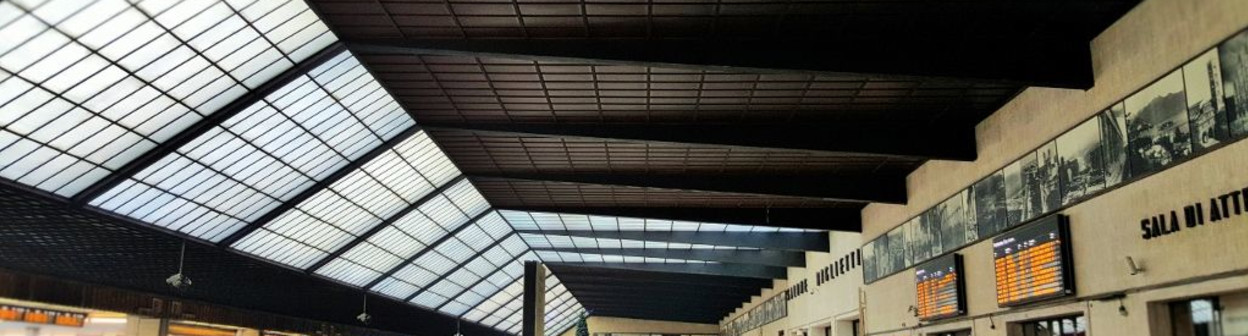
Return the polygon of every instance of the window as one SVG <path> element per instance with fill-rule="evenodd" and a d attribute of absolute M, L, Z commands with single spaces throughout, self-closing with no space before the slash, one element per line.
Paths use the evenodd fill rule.
<path fill-rule="evenodd" d="M 1014 336 L 1042 336 L 1075 335 L 1082 336 L 1087 334 L 1086 329 L 1086 319 L 1082 316 L 1069 316 L 1065 317 L 1046 319 L 1012 324 L 1009 335 Z"/>
<path fill-rule="evenodd" d="M 926 334 L 929 336 L 971 336 L 972 334 L 971 329 L 962 329 L 964 330 L 945 331 Z"/>
<path fill-rule="evenodd" d="M 1218 299 L 1214 298 L 1201 298 L 1190 300 L 1170 303 L 1170 312 L 1172 335 L 1177 336 L 1219 336 L 1223 335 L 1221 323 L 1221 309 Z"/>

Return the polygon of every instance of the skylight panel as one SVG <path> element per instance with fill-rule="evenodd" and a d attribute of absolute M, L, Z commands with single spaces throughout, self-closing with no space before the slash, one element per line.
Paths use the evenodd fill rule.
<path fill-rule="evenodd" d="M 529 212 L 506 210 L 498 210 L 499 214 L 514 228 L 517 230 L 537 230 L 539 228 Z"/>
<path fill-rule="evenodd" d="M 122 0 L 104 0 L 88 3 L 74 0 L 0 2 L 0 176 L 68 198 L 208 115 L 337 40 L 304 4 L 296 1 L 288 10 L 268 15 L 275 19 L 303 18 L 301 27 L 262 27 L 254 25 L 259 18 L 239 13 L 248 6 L 234 6 L 220 1 L 172 2 L 150 1 L 135 5 Z M 284 32 L 298 33 L 298 38 Z"/>
<path fill-rule="evenodd" d="M 619 230 L 619 226 L 617 221 L 615 217 L 597 216 L 590 216 L 591 229 L 598 231 L 614 231 Z"/>
<path fill-rule="evenodd" d="M 162 227 L 214 242 L 219 241 L 310 186 L 412 125 L 414 121 L 387 95 L 385 101 L 355 110 L 348 108 L 335 96 L 344 93 L 325 88 L 327 69 L 341 67 L 362 68 L 353 56 L 343 52 L 228 119 L 92 201 L 92 205 Z M 386 184 L 363 171 L 357 174 L 334 183 L 332 188 L 304 201 L 299 210 L 314 217 L 284 217 L 289 220 L 327 220 L 316 217 L 334 215 L 345 223 L 356 223 L 356 219 L 385 214 L 402 204 L 394 199 L 381 199 L 361 205 L 349 202 L 342 195 L 362 192 L 370 198 L 385 194 L 365 186 L 369 183 Z M 137 211 L 133 204 L 154 204 L 159 208 L 172 208 L 209 217 L 227 216 L 230 220 L 207 229 L 198 217 L 171 218 L 155 211 Z M 347 234 L 362 231 L 351 224 L 340 224 Z M 342 243 L 330 240 L 327 246 L 314 246 L 322 249 Z M 365 219 L 365 223 L 376 223 L 376 219 Z M 374 80 L 363 72 L 368 81 Z"/>
<path fill-rule="evenodd" d="M 300 203 L 296 207 L 259 229 L 283 235 L 301 243 L 325 251 L 335 251 L 407 208 L 434 190 L 434 185 L 423 177 L 422 172 L 405 163 L 407 159 L 394 150 L 387 150 L 326 188 Z M 375 246 L 377 239 L 366 243 L 357 245 L 343 257 L 358 264 L 363 264 L 376 272 L 382 272 L 399 263 L 400 257 L 411 253 L 402 254 Z M 393 244 L 417 244 L 409 236 L 406 242 L 396 232 L 388 232 L 392 250 L 406 250 Z M 249 254 L 258 247 L 250 237 L 245 237 L 232 246 Z M 413 180 L 420 181 L 425 187 L 415 188 L 420 194 L 405 194 L 390 186 L 413 186 Z M 431 141 L 421 133 L 403 141 L 399 146 Z M 317 232 L 334 236 L 331 240 L 315 236 L 297 237 L 309 232 Z M 364 258 L 365 249 L 376 250 L 366 252 L 375 255 L 380 253 L 389 255 Z M 272 258 L 272 255 L 256 254 L 261 257 Z M 305 268 L 309 265 L 290 265 L 299 268 Z"/>
<path fill-rule="evenodd" d="M 402 281 L 392 278 L 387 278 L 379 282 L 377 286 L 373 287 L 373 290 L 387 296 L 398 299 L 404 299 L 415 293 L 419 290 L 419 287 L 408 282 Z"/>
<path fill-rule="evenodd" d="M 467 311 L 471 308 L 468 304 L 457 302 L 459 301 L 450 301 L 438 309 L 438 310 L 448 314 L 457 316 Z"/>

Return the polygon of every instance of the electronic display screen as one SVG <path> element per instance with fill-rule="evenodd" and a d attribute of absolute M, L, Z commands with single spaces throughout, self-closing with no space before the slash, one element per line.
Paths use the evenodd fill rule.
<path fill-rule="evenodd" d="M 998 305 L 1002 307 L 1013 306 L 1074 294 L 1073 270 L 1070 258 L 1070 244 L 1066 217 L 1061 215 L 1052 215 L 999 235 L 993 239 L 993 253 Z"/>
<path fill-rule="evenodd" d="M 916 267 L 917 316 L 920 320 L 928 321 L 963 315 L 966 311 L 964 286 L 962 279 L 962 265 L 961 256 L 957 254 L 950 254 L 943 257 L 933 259 Z"/>
<path fill-rule="evenodd" d="M 83 313 L 78 313 L 5 305 L 0 305 L 0 320 L 16 321 L 21 322 L 43 324 L 48 324 L 72 327 L 84 327 L 87 315 Z"/>

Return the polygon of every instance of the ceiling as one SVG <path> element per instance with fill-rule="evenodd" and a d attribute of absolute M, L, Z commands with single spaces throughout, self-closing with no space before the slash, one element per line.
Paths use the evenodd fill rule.
<path fill-rule="evenodd" d="M 549 335 L 569 329 L 582 312 L 598 315 L 714 323 L 794 266 L 805 266 L 805 251 L 828 251 L 827 230 L 860 231 L 859 210 L 868 203 L 906 203 L 905 176 L 927 160 L 975 160 L 974 125 L 1029 85 L 1085 89 L 1093 85 L 1088 41 L 1138 2 L 1129 0 L 930 3 L 926 1 L 630 1 L 562 0 L 313 1 L 93 2 L 24 0 L 0 3 L 0 212 L 24 225 L 5 226 L 0 266 L 338 323 L 355 323 L 352 298 L 364 293 L 380 298 L 377 328 L 419 335 L 444 335 L 451 319 L 467 320 L 479 334 L 520 332 L 521 263 L 532 259 L 548 264 L 546 327 Z M 162 285 L 181 239 L 193 242 L 187 258 L 197 284 L 191 292 L 172 293 Z M 288 302 L 319 302 L 294 308 Z"/>

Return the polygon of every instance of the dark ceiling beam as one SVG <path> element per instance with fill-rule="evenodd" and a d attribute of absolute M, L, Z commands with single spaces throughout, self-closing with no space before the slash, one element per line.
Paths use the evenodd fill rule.
<path fill-rule="evenodd" d="M 562 262 L 553 264 L 629 270 L 657 272 L 696 274 L 743 277 L 763 279 L 785 279 L 787 275 L 787 269 L 782 267 L 736 264 L 666 264 L 644 263 L 609 263 L 587 262 L 575 263 Z"/>
<path fill-rule="evenodd" d="M 540 207 L 509 206 L 498 208 L 502 210 L 579 214 L 586 215 L 642 218 L 760 226 L 854 232 L 861 232 L 861 209 L 856 207 L 850 208 L 702 208 L 680 207 L 582 207 L 572 206 Z"/>
<path fill-rule="evenodd" d="M 705 291 L 680 293 L 671 291 L 651 290 L 650 291 L 628 292 L 611 292 L 577 291 L 573 293 L 577 300 L 583 304 L 588 304 L 596 302 L 645 303 L 661 302 L 669 300 L 675 302 L 694 303 L 702 305 L 737 305 L 750 297 L 730 296 L 724 296 Z"/>
<path fill-rule="evenodd" d="M 701 278 L 672 279 L 662 278 L 670 274 L 662 273 L 651 273 L 631 272 L 629 273 L 612 273 L 608 275 L 571 275 L 564 273 L 560 278 L 566 283 L 580 283 L 593 284 L 601 286 L 640 287 L 663 286 L 673 286 L 677 287 L 690 286 L 733 292 L 742 291 L 752 293 L 756 295 L 764 288 L 769 288 L 772 284 L 770 280 L 743 278 L 701 276 Z"/>
<path fill-rule="evenodd" d="M 675 316 L 669 312 L 659 311 L 647 311 L 641 312 L 633 310 L 618 308 L 606 308 L 593 311 L 592 316 L 614 317 L 669 321 L 708 324 L 716 324 L 723 316 L 713 317 L 699 315 L 677 313 Z"/>
<path fill-rule="evenodd" d="M 390 226 L 397 220 L 401 219 L 412 211 L 417 211 L 421 205 L 438 196 L 462 180 L 467 177 L 462 175 L 436 188 L 428 194 L 387 218 L 382 222 L 331 253 L 308 268 L 305 272 L 313 274 L 322 267 L 371 237 L 385 228 Z"/>
<path fill-rule="evenodd" d="M 729 288 L 723 287 L 703 286 L 695 284 L 670 284 L 648 283 L 636 283 L 632 284 L 613 282 L 570 282 L 563 284 L 572 291 L 628 293 L 634 290 L 653 290 L 672 291 L 690 293 L 688 292 L 707 291 L 717 293 L 725 296 L 740 295 L 751 296 L 759 294 L 759 288 Z"/>
<path fill-rule="evenodd" d="M 1078 89 L 1089 89 L 1093 82 L 1090 47 L 1088 39 L 1072 37 L 1053 38 L 1045 36 L 947 39 L 916 37 L 874 38 L 842 37 L 815 41 L 788 39 L 729 40 L 699 40 L 537 39 L 375 39 L 347 41 L 351 51 L 362 54 L 417 54 L 454 55 L 539 61 L 629 65 L 714 71 L 736 71 L 760 73 L 793 73 L 815 75 L 869 75 L 876 77 L 916 76 Z"/>
<path fill-rule="evenodd" d="M 596 124 L 592 125 L 543 123 L 476 123 L 424 122 L 421 126 L 427 129 L 529 135 L 563 138 L 587 138 L 639 142 L 651 142 L 825 152 L 888 157 L 974 161 L 976 157 L 976 141 L 972 122 L 934 124 L 867 122 L 846 122 L 835 124 L 764 125 L 754 124 L 732 125 L 625 124 Z M 937 116 L 942 111 L 933 111 L 930 115 Z"/>
<path fill-rule="evenodd" d="M 184 145 L 190 142 L 271 94 L 347 49 L 341 42 L 335 42 L 254 89 L 239 97 L 216 112 L 206 116 L 170 138 L 125 164 L 104 178 L 85 188 L 69 200 L 76 205 L 84 205 L 121 183 L 146 169 Z"/>
<path fill-rule="evenodd" d="M 717 232 L 677 231 L 604 231 L 582 230 L 516 230 L 520 233 L 543 235 L 550 235 L 595 238 L 624 239 L 633 240 L 698 244 L 744 247 L 798 251 L 829 252 L 828 232 L 737 232 L 733 231 Z"/>
<path fill-rule="evenodd" d="M 755 264 L 760 265 L 786 267 L 805 267 L 805 252 L 770 250 L 731 250 L 709 249 L 658 249 L 636 248 L 534 248 L 538 250 L 577 253 L 632 256 L 660 258 L 669 258 L 691 260 L 713 261 L 727 263 Z"/>
<path fill-rule="evenodd" d="M 587 309 L 597 311 L 603 310 L 637 312 L 638 313 L 655 313 L 665 315 L 683 315 L 688 317 L 705 318 L 716 318 L 724 316 L 723 312 L 727 312 L 733 309 L 731 306 L 693 302 L 684 302 L 677 298 L 663 300 L 656 300 L 648 302 L 643 302 L 627 303 L 607 301 L 597 302 L 591 303 L 586 305 Z"/>
<path fill-rule="evenodd" d="M 704 284 L 708 286 L 725 287 L 739 287 L 760 289 L 773 287 L 772 279 L 760 279 L 735 276 L 719 276 L 691 274 L 668 273 L 636 270 L 608 269 L 570 264 L 547 263 L 545 265 L 563 282 L 591 281 L 604 280 L 608 281 L 631 282 L 637 281 L 658 283 L 693 284 Z"/>
<path fill-rule="evenodd" d="M 864 175 L 777 176 L 767 175 L 733 176 L 661 175 L 643 174 L 572 174 L 550 173 L 471 173 L 470 177 L 473 181 L 495 179 L 541 181 L 580 184 L 610 185 L 627 187 L 684 190 L 694 192 L 710 192 L 798 197 L 847 202 L 905 204 L 907 199 L 905 176 L 884 174 Z"/>
<path fill-rule="evenodd" d="M 310 198 L 360 168 L 366 163 L 390 150 L 421 130 L 418 126 L 411 126 L 405 130 L 342 167 L 280 204 L 217 243 L 220 247 L 228 247 L 234 243 L 290 210 L 298 206 L 301 202 Z"/>
<path fill-rule="evenodd" d="M 614 298 L 600 298 L 590 299 L 586 301 L 585 306 L 599 309 L 608 308 L 625 308 L 633 310 L 643 310 L 647 309 L 659 311 L 684 312 L 695 314 L 716 315 L 721 315 L 721 311 L 726 311 L 732 309 L 733 305 L 738 304 L 729 302 L 725 303 L 718 302 L 698 301 L 687 301 L 685 297 L 667 297 L 663 298 L 657 298 L 650 300 L 617 300 Z"/>

